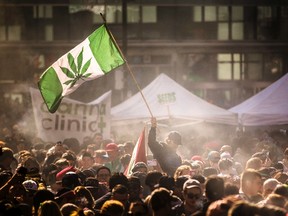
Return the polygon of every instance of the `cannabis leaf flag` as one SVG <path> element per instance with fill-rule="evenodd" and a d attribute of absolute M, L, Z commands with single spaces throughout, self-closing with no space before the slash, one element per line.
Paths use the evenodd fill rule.
<path fill-rule="evenodd" d="M 109 72 L 125 63 L 125 61 L 111 37 L 104 24 L 97 29 L 81 43 L 79 44 L 67 53 L 61 57 L 54 63 L 42 74 L 38 83 L 39 88 L 45 103 L 47 105 L 49 112 L 54 113 L 59 106 L 63 97 L 73 92 L 85 81 L 95 79 Z"/>

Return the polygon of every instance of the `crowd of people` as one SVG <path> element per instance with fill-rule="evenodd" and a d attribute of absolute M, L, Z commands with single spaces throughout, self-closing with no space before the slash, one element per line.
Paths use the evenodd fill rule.
<path fill-rule="evenodd" d="M 140 162 L 135 163 L 130 174 L 127 170 L 135 144 L 130 141 L 119 143 L 115 140 L 103 138 L 101 134 L 97 133 L 83 144 L 76 138 L 66 138 L 56 143 L 44 141 L 38 138 L 29 136 L 23 132 L 19 126 L 15 125 L 11 128 L 1 128 L 0 147 L 0 215 L 35 216 L 57 216 L 82 215 L 95 216 L 99 215 L 120 216 L 132 215 L 137 216 L 176 216 L 205 215 L 209 216 L 272 215 L 286 215 L 288 208 L 288 159 L 287 136 L 283 133 L 264 133 L 260 136 L 256 137 L 243 133 L 232 140 L 222 145 L 210 145 L 199 144 L 197 153 L 190 149 L 179 132 L 171 131 L 163 141 L 158 141 L 157 119 L 151 118 L 151 127 L 148 134 L 148 144 L 151 154 L 147 156 L 150 163 Z M 178 150 L 182 147 L 182 153 Z M 185 147 L 187 152 L 183 154 Z"/>

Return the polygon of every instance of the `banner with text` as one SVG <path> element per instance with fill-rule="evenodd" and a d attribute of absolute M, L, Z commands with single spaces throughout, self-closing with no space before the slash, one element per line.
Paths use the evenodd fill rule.
<path fill-rule="evenodd" d="M 57 111 L 53 114 L 49 113 L 47 108 L 38 89 L 30 88 L 30 91 L 32 100 L 33 110 L 38 137 L 39 137 L 45 141 L 53 142 L 62 141 L 66 138 L 76 137 L 82 144 L 84 137 L 93 137 L 95 133 L 99 132 L 103 134 L 103 137 L 110 138 L 110 121 L 111 117 L 110 113 L 111 109 L 111 90 L 95 100 L 89 103 L 84 103 L 74 100 L 68 98 L 64 98 Z"/>

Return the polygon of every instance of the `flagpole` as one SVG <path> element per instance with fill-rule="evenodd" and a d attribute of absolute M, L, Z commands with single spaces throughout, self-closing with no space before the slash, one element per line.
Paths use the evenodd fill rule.
<path fill-rule="evenodd" d="M 101 12 L 100 14 L 104 22 L 104 24 L 109 34 L 113 41 L 120 53 L 123 59 L 125 60 L 127 68 L 135 83 L 137 87 L 137 88 L 141 95 L 143 100 L 144 100 L 146 107 L 147 107 L 151 117 L 153 117 L 152 111 L 151 110 L 145 97 L 144 96 L 144 95 L 134 75 L 128 63 L 128 62 L 119 46 L 114 37 L 110 31 L 106 24 L 106 20 L 103 14 Z"/>

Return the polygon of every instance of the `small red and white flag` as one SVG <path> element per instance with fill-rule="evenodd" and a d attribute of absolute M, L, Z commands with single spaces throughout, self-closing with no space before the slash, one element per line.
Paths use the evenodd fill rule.
<path fill-rule="evenodd" d="M 146 151 L 145 146 L 145 128 L 144 128 L 138 139 L 133 151 L 129 164 L 124 173 L 126 176 L 130 176 L 132 173 L 132 169 L 137 162 L 144 162 L 146 165 L 147 163 Z"/>

